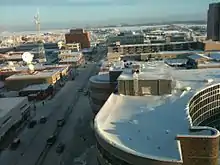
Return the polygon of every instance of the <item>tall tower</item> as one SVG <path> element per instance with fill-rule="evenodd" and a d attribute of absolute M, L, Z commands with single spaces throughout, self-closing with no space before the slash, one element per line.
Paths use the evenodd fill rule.
<path fill-rule="evenodd" d="M 220 20 L 220 4 L 218 1 L 217 3 L 213 3 L 209 4 L 209 7 L 207 15 L 207 39 L 209 39 L 215 41 L 220 41 L 220 22 L 219 24 Z"/>
<path fill-rule="evenodd" d="M 41 26 L 40 21 L 40 17 L 39 10 L 37 10 L 37 12 L 35 16 L 34 15 L 34 19 L 36 27 L 37 33 L 36 40 L 35 40 L 38 46 L 37 51 L 37 58 L 39 58 L 43 60 L 46 60 L 45 55 L 44 45 L 44 41 L 41 39 L 40 30 L 40 24 Z"/>

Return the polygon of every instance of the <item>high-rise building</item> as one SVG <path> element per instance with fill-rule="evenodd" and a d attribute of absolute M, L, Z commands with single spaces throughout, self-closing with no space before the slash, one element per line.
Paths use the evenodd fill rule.
<path fill-rule="evenodd" d="M 82 49 L 86 48 L 90 48 L 90 44 L 89 33 L 84 31 L 83 29 L 71 29 L 69 33 L 65 34 L 66 43 L 68 44 L 69 43 L 80 43 Z"/>
<path fill-rule="evenodd" d="M 215 41 L 220 41 L 220 3 L 213 3 L 209 5 L 208 13 L 207 18 L 207 39 Z"/>

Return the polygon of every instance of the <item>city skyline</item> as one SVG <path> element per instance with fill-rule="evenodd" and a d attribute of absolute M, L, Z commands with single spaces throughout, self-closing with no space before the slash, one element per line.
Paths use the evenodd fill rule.
<path fill-rule="evenodd" d="M 48 0 L 45 2 L 41 0 L 37 1 L 29 0 L 18 1 L 14 0 L 1 0 L 0 5 L 0 27 L 8 28 L 6 27 L 25 26 L 23 27 L 29 26 L 34 28 L 33 21 L 34 23 L 34 16 L 38 8 L 39 9 L 42 26 L 43 27 L 49 24 L 56 24 L 61 26 L 88 25 L 93 25 L 97 24 L 104 25 L 108 24 L 131 23 L 145 23 L 165 21 L 174 21 L 178 20 L 182 21 L 199 19 L 200 20 L 205 20 L 209 3 L 218 2 L 211 0 L 200 0 L 188 1 L 190 0 L 181 1 L 167 0 L 168 1 L 150 0 L 122 0 L 118 2 L 115 0 L 70 0 L 64 1 L 52 0 Z"/>

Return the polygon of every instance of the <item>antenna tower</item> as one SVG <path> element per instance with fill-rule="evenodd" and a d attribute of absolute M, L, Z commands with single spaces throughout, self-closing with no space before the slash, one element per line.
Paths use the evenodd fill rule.
<path fill-rule="evenodd" d="M 35 16 L 34 15 L 35 26 L 36 24 L 37 35 L 37 39 L 35 40 L 39 41 L 40 39 L 40 22 L 39 9 L 37 9 L 37 12 Z"/>
<path fill-rule="evenodd" d="M 40 22 L 40 18 L 39 9 L 37 9 L 37 12 L 35 16 L 34 15 L 35 26 L 36 24 L 37 36 L 36 41 L 38 45 L 38 57 L 43 59 L 45 58 L 44 53 L 44 44 L 42 40 L 41 41 L 40 31 L 40 27 L 41 23 Z"/>

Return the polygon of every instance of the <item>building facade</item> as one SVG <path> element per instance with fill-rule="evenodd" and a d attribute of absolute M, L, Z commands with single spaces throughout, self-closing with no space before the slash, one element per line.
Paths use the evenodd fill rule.
<path fill-rule="evenodd" d="M 210 40 L 216 41 L 220 41 L 220 3 L 213 3 L 209 5 L 209 7 L 207 15 L 207 39 Z"/>
<path fill-rule="evenodd" d="M 122 45 L 131 44 L 144 44 L 144 35 L 140 34 L 119 34 L 121 35 L 114 36 L 110 36 L 107 40 L 107 45 L 110 45 L 114 43 L 118 42 Z"/>
<path fill-rule="evenodd" d="M 149 44 L 145 44 L 127 45 L 121 45 L 110 47 L 108 47 L 108 52 L 119 53 L 124 55 L 129 54 L 136 54 L 147 53 L 151 53 L 165 51 L 176 51 L 193 50 L 204 50 L 205 43 L 197 42 L 189 41 L 191 42 L 181 42 L 167 43 Z"/>
<path fill-rule="evenodd" d="M 65 34 L 66 43 L 68 44 L 75 43 L 80 43 L 82 49 L 86 48 L 90 48 L 90 40 L 89 33 L 84 31 L 83 29 L 71 29 L 69 33 Z"/>
<path fill-rule="evenodd" d="M 110 82 L 109 75 L 107 72 L 106 74 L 96 75 L 91 77 L 89 81 L 89 89 L 90 95 L 89 97 L 90 101 L 90 105 L 94 114 L 97 114 L 98 112 L 104 104 L 108 98 L 114 90 L 116 86 L 116 81 L 114 82 Z"/>

